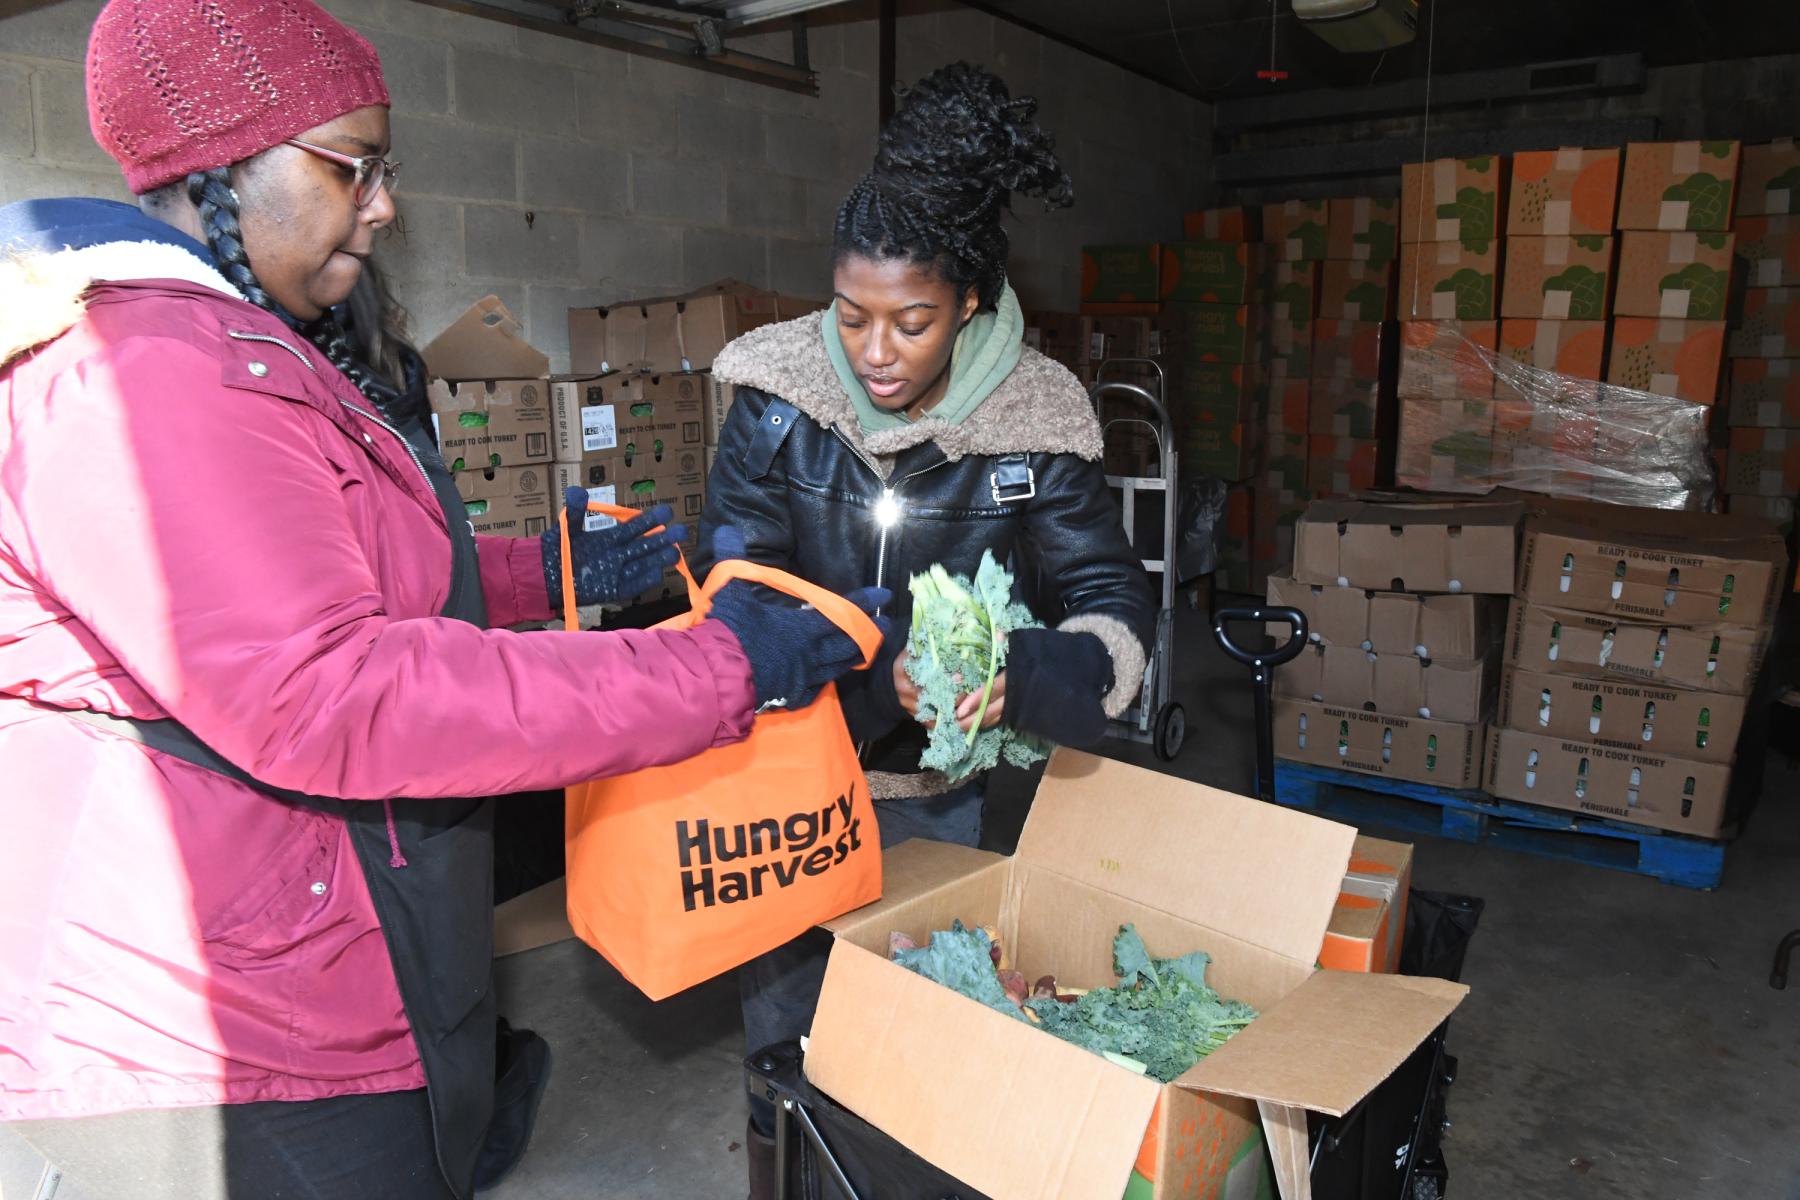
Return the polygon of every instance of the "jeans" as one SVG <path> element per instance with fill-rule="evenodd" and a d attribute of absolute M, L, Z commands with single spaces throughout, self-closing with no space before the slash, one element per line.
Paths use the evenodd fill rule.
<path fill-rule="evenodd" d="M 100 1200 L 320 1200 L 455 1200 L 436 1163 L 430 1111 L 424 1090 L 290 1102 L 265 1102 L 136 1111 L 108 1115 L 13 1122 L 10 1127 L 55 1165 L 85 1195 Z"/>
<path fill-rule="evenodd" d="M 808 1032 L 821 988 L 831 944 L 831 934 L 817 928 L 789 943 L 748 962 L 738 972 L 747 1054 L 780 1042 L 797 1039 Z M 981 836 L 985 777 L 979 777 L 951 791 L 931 798 L 874 801 L 883 849 L 914 838 L 924 838 L 970 846 L 978 845 Z M 772 1134 L 774 1115 L 770 1102 L 753 1091 L 749 1093 L 751 1121 L 762 1134 Z"/>

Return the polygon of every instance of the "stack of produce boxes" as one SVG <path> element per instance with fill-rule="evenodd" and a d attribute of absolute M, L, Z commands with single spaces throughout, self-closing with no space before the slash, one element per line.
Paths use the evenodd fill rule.
<path fill-rule="evenodd" d="M 1497 692 L 1505 598 L 1512 590 L 1520 506 L 1490 502 L 1407 505 L 1323 500 L 1312 502 L 1298 526 L 1293 574 L 1269 579 L 1268 602 L 1298 608 L 1308 616 L 1310 646 L 1276 672 L 1275 753 L 1283 758 L 1459 789 L 1480 787 L 1487 725 Z"/>
<path fill-rule="evenodd" d="M 1382 429 L 1384 380 L 1393 378 L 1383 361 L 1398 331 L 1392 324 L 1398 247 L 1398 200 L 1360 197 L 1330 200 L 1326 260 L 1320 264 L 1319 300 L 1312 358 L 1307 491 L 1311 497 L 1341 496 L 1378 485 L 1377 457 Z"/>
<path fill-rule="evenodd" d="M 1174 367 L 1171 387 L 1184 473 L 1214 476 L 1232 482 L 1246 481 L 1254 473 L 1261 452 L 1258 365 L 1264 309 L 1255 302 L 1265 248 L 1245 241 L 1187 240 L 1164 246 L 1160 323 Z"/>
<path fill-rule="evenodd" d="M 1495 482 L 1566 494 L 1589 495 L 1599 430 L 1593 415 L 1598 409 L 1608 319 L 1612 313 L 1618 244 L 1614 229 L 1621 165 L 1620 150 L 1567 148 L 1514 155 L 1505 239 L 1490 473 Z"/>
<path fill-rule="evenodd" d="M 1098 380 L 1101 364 L 1109 360 L 1154 358 L 1162 364 L 1162 382 L 1167 384 L 1166 404 L 1179 441 L 1181 429 L 1177 383 L 1180 362 L 1164 339 L 1161 319 L 1165 273 L 1173 244 L 1148 242 L 1083 247 L 1081 314 L 1041 314 L 1033 320 L 1042 333 L 1044 352 L 1069 366 L 1090 388 Z M 1102 403 L 1100 417 L 1109 426 L 1106 463 L 1110 474 L 1143 475 L 1156 471 L 1157 445 L 1143 405 L 1114 397 Z M 1159 381 L 1156 369 L 1138 366 L 1111 368 L 1104 375 L 1108 381 L 1134 383 L 1155 392 Z"/>
<path fill-rule="evenodd" d="M 1719 837 L 1728 827 L 1727 795 L 1738 735 L 1764 653 L 1786 563 L 1785 547 L 1769 522 L 1713 515 L 1556 503 L 1527 517 L 1517 592 L 1508 617 L 1503 681 L 1488 769 L 1490 791 L 1503 798 L 1705 837 Z"/>
<path fill-rule="evenodd" d="M 1729 391 L 1725 409 L 1729 433 L 1723 480 L 1731 512 L 1769 517 L 1792 526 L 1795 497 L 1800 491 L 1800 146 L 1789 140 L 1743 148 L 1741 181 L 1736 202 L 1736 253 L 1743 290 L 1728 337 Z"/>
<path fill-rule="evenodd" d="M 1398 484 L 1436 491 L 1485 491 L 1490 486 L 1495 394 L 1493 357 L 1498 349 L 1501 233 L 1507 211 L 1508 175 L 1506 159 L 1488 156 L 1466 159 L 1445 159 L 1403 167 L 1399 222 L 1400 270 L 1395 303 L 1401 324 L 1399 380 L 1399 430 L 1395 474 Z"/>
<path fill-rule="evenodd" d="M 1709 406 L 1718 400 L 1733 252 L 1732 205 L 1741 149 L 1735 140 L 1673 143 L 1634 143 L 1626 146 L 1617 220 L 1621 245 L 1618 292 L 1608 348 L 1607 383 Z"/>
<path fill-rule="evenodd" d="M 522 327 L 499 299 L 490 295 L 477 303 L 421 351 L 431 377 L 427 391 L 436 439 L 477 533 L 504 536 L 537 536 L 546 530 L 556 511 L 548 482 L 551 427 L 547 386 L 548 358 L 524 340 Z"/>

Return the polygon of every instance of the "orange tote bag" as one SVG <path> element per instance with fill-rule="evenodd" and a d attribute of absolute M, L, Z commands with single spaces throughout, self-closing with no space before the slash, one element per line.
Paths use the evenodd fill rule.
<path fill-rule="evenodd" d="M 881 855 L 875 810 L 833 686 L 827 684 L 814 703 L 799 711 L 773 710 L 756 717 L 749 738 L 674 764 L 570 786 L 566 811 L 568 917 L 576 933 L 650 998 L 659 1000 L 717 975 L 793 939 L 813 926 L 880 898 L 882 886 Z M 753 582 L 809 603 L 857 642 L 867 667 L 880 647 L 881 631 L 867 615 L 843 597 L 780 570 L 736 559 L 717 563 L 703 588 L 695 585 L 683 559 L 678 568 L 688 582 L 692 610 L 658 626 L 683 630 L 705 619 L 713 595 L 733 579 Z M 563 600 L 567 628 L 578 628 L 571 570 L 564 570 Z M 637 512 L 590 502 L 589 509 L 626 520 Z M 567 510 L 562 519 L 562 554 L 569 561 Z"/>

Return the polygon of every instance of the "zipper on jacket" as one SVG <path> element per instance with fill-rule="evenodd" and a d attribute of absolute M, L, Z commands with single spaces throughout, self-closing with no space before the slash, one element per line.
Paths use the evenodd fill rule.
<path fill-rule="evenodd" d="M 270 335 L 233 330 L 227 330 L 227 336 L 233 340 L 257 342 L 280 346 L 299 360 L 310 372 L 317 373 L 314 366 L 306 355 L 282 339 Z"/>
<path fill-rule="evenodd" d="M 435 489 L 419 455 L 413 446 L 400 431 L 380 417 L 367 411 L 348 401 L 340 398 L 339 402 L 345 408 L 375 423 L 389 432 L 402 444 L 419 473 L 427 488 L 435 494 Z"/>
<path fill-rule="evenodd" d="M 890 529 L 903 510 L 899 509 L 900 497 L 898 488 L 888 483 L 870 457 L 834 424 L 831 431 L 871 473 L 881 485 L 883 490 L 881 502 L 895 506 L 894 520 L 885 522 L 877 518 L 879 529 L 877 569 L 874 586 L 883 587 Z M 903 477 L 899 482 L 903 485 L 949 462 L 947 458 Z M 875 615 L 880 616 L 883 610 L 877 609 Z"/>

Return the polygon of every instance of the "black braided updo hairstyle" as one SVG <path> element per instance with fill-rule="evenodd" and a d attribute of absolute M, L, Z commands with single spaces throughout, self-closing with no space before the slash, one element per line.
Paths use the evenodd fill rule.
<path fill-rule="evenodd" d="M 975 288 L 981 312 L 994 309 L 1004 289 L 1009 238 L 1002 222 L 1014 192 L 1044 200 L 1047 209 L 1072 204 L 1072 183 L 1054 153 L 1054 138 L 1035 123 L 1036 100 L 1011 96 L 1004 82 L 988 70 L 960 62 L 933 71 L 904 92 L 897 111 L 882 130 L 873 167 L 852 189 L 835 218 L 833 262 L 852 254 L 880 261 L 898 258 L 929 267 L 955 286 L 960 296 Z"/>
<path fill-rule="evenodd" d="M 231 183 L 227 167 L 188 174 L 185 183 L 186 193 L 198 211 L 203 230 L 222 274 L 254 305 L 272 313 L 304 334 L 370 401 L 382 407 L 391 395 L 358 357 L 353 341 L 328 311 L 313 322 L 300 322 L 261 286 L 252 269 L 243 242 L 239 218 L 239 202 Z"/>

